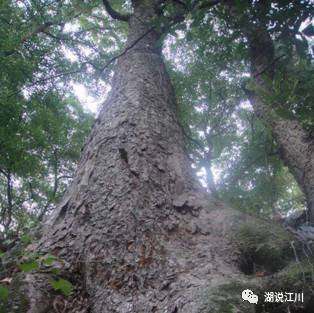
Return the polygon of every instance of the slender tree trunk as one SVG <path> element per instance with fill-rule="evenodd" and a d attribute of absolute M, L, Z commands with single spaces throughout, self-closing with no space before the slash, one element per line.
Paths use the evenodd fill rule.
<path fill-rule="evenodd" d="M 3 171 L 2 169 L 1 173 L 5 176 L 6 182 L 6 204 L 3 206 L 1 214 L 2 223 L 4 228 L 4 233 L 8 234 L 11 222 L 12 222 L 13 206 L 13 197 L 12 193 L 13 189 L 12 182 L 12 175 L 10 171 Z"/>
<path fill-rule="evenodd" d="M 205 167 L 206 175 L 206 180 L 208 188 L 213 195 L 216 195 L 217 193 L 216 184 L 215 186 L 214 176 L 211 168 L 211 162 L 208 162 L 208 164 L 206 168 Z"/>
<path fill-rule="evenodd" d="M 216 186 L 214 179 L 214 175 L 212 169 L 212 164 L 211 153 L 209 152 L 205 152 L 204 159 L 204 166 L 206 174 L 206 180 L 207 186 L 212 195 L 217 195 L 217 191 Z"/>
<path fill-rule="evenodd" d="M 205 153 L 204 157 L 205 155 L 206 168 L 205 166 L 206 174 L 206 178 L 208 187 L 212 194 L 216 195 L 217 193 L 216 184 L 215 186 L 214 176 L 212 170 L 212 136 L 211 132 L 208 133 L 205 126 L 205 129 L 202 131 L 204 131 L 206 143 L 207 143 L 208 151 L 206 152 Z"/>
<path fill-rule="evenodd" d="M 314 226 L 314 140 L 301 125 L 297 120 L 283 118 L 278 116 L 271 105 L 263 100 L 260 95 L 255 93 L 250 95 L 250 99 L 256 113 L 262 119 L 271 127 L 273 135 L 280 149 L 280 156 L 294 176 L 299 185 L 304 192 L 306 198 L 308 209 L 308 219 Z M 272 40 L 266 28 L 261 25 L 257 27 L 251 24 L 250 31 L 245 30 L 249 44 L 251 59 L 251 74 L 259 88 L 265 89 L 269 88 L 269 84 L 274 79 L 275 59 L 274 48 Z"/>

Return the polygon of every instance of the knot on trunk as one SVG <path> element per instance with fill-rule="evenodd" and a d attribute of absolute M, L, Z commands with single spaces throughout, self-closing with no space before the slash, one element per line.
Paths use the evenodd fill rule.
<path fill-rule="evenodd" d="M 196 193 L 189 192 L 182 194 L 178 195 L 174 198 L 172 203 L 174 208 L 178 211 L 183 214 L 190 212 L 192 216 L 198 216 L 200 210 L 208 205 L 208 200 L 206 199 L 206 195 L 202 193 Z"/>

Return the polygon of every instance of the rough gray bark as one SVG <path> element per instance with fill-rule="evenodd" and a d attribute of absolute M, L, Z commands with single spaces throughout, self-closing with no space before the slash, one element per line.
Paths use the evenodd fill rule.
<path fill-rule="evenodd" d="M 188 157 L 184 150 L 182 133 L 177 121 L 174 92 L 163 62 L 159 44 L 160 34 L 150 29 L 155 12 L 151 1 L 134 1 L 134 14 L 130 19 L 127 47 L 146 32 L 146 36 L 118 60 L 110 94 L 103 106 L 89 139 L 84 148 L 75 178 L 63 201 L 46 224 L 43 237 L 36 249 L 58 256 L 64 263 L 61 273 L 70 278 L 78 277 L 90 305 L 90 312 L 178 312 L 201 312 L 205 302 L 198 299 L 204 292 L 203 287 L 213 284 L 213 277 L 217 280 L 216 286 L 225 280 L 222 276 L 238 272 L 231 264 L 235 257 L 232 251 L 228 251 L 228 240 L 223 238 L 219 241 L 209 236 L 210 213 L 201 208 L 207 206 L 205 194 L 193 176 Z M 47 277 L 28 274 L 22 286 L 24 292 L 29 291 L 31 301 L 27 312 L 33 313 L 50 311 L 52 299 L 41 293 L 47 281 Z M 212 258 L 217 261 L 209 263 Z"/>
<path fill-rule="evenodd" d="M 254 307 L 240 299 L 241 293 L 238 286 L 233 296 L 229 288 L 225 296 L 220 289 L 224 285 L 247 281 L 238 268 L 238 252 L 232 241 L 233 231 L 246 219 L 244 215 L 225 207 L 215 200 L 209 200 L 192 173 L 188 157 L 183 147 L 183 137 L 176 116 L 176 104 L 172 86 L 164 66 L 159 46 L 160 34 L 150 29 L 154 16 L 153 1 L 134 1 L 134 13 L 129 21 L 129 33 L 127 47 L 146 32 L 146 36 L 118 60 L 110 94 L 104 104 L 84 150 L 73 182 L 62 202 L 44 226 L 43 236 L 34 249 L 56 255 L 60 260 L 60 275 L 70 280 L 76 287 L 77 293 L 71 298 L 63 299 L 55 295 L 48 286 L 49 276 L 45 273 L 17 275 L 14 280 L 15 291 L 11 296 L 9 312 L 46 313 L 58 312 L 121 313 L 141 312 L 174 313 L 220 313 L 221 300 L 231 302 L 242 312 L 254 312 Z"/>
<path fill-rule="evenodd" d="M 300 187 L 303 191 L 306 198 L 308 210 L 308 219 L 314 226 L 314 140 L 301 125 L 297 120 L 283 118 L 277 114 L 272 106 L 264 101 L 258 93 L 250 94 L 251 102 L 257 115 L 265 121 L 271 128 L 273 136 L 277 143 L 280 150 L 280 156 L 294 176 Z M 271 38 L 266 28 L 261 25 L 256 26 L 252 24 L 249 29 L 244 30 L 247 36 L 250 49 L 251 63 L 251 75 L 259 88 L 267 89 L 270 83 L 274 78 L 275 59 L 274 46 Z"/>
<path fill-rule="evenodd" d="M 224 258 L 226 246 L 218 242 L 208 245 L 208 215 L 201 207 L 206 205 L 205 194 L 193 176 L 189 161 L 183 146 L 183 138 L 176 116 L 176 106 L 173 89 L 163 62 L 159 45 L 160 35 L 154 30 L 150 30 L 155 13 L 151 1 L 134 1 L 134 14 L 130 19 L 127 47 L 144 34 L 148 34 L 119 59 L 112 83 L 112 90 L 103 106 L 89 139 L 84 148 L 75 178 L 63 201 L 46 224 L 43 237 L 36 249 L 56 255 L 66 263 L 61 272 L 68 277 L 79 276 L 84 289 L 88 295 L 91 312 L 175 312 L 179 307 L 181 312 L 200 312 L 199 308 L 192 304 L 194 293 L 184 291 L 184 298 L 181 290 L 192 290 L 210 282 L 203 279 L 213 266 L 207 262 L 211 257 Z M 37 293 L 44 289 L 38 286 L 45 285 L 46 278 L 36 279 L 33 287 L 28 274 L 25 290 L 34 290 L 28 313 L 43 312 L 46 305 L 49 311 L 49 300 Z M 230 260 L 222 261 L 220 270 L 214 275 L 225 275 L 234 269 L 228 264 Z M 199 278 L 191 277 L 194 272 L 200 274 Z M 215 254 L 210 250 L 215 246 Z"/>

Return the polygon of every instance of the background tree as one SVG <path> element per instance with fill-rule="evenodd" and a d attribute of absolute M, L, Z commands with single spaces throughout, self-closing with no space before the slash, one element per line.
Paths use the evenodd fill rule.
<path fill-rule="evenodd" d="M 305 62 L 312 72 L 312 65 L 306 38 L 302 36 L 296 37 L 299 33 L 302 22 L 310 18 L 313 6 L 311 2 L 302 3 L 297 1 L 291 6 L 283 2 L 278 3 L 265 1 L 251 4 L 247 13 L 243 13 L 243 5 L 227 5 L 228 10 L 232 12 L 237 26 L 248 41 L 251 69 L 252 87 L 245 87 L 249 98 L 257 115 L 270 127 L 272 134 L 278 145 L 280 156 L 294 176 L 305 195 L 308 209 L 308 220 L 313 223 L 313 200 L 314 188 L 313 173 L 314 169 L 313 158 L 313 140 L 309 128 L 302 126 L 302 115 L 307 121 L 313 110 L 312 101 L 313 94 L 311 90 L 307 90 L 305 95 L 297 90 L 304 87 L 298 78 L 293 78 L 293 71 Z M 276 51 L 275 42 L 282 43 L 281 54 Z M 278 66 L 277 61 L 283 57 L 287 59 Z M 270 25 L 275 19 L 276 25 L 271 30 Z M 284 77 L 288 74 L 290 76 L 288 80 Z M 289 71 L 289 66 L 295 69 Z M 308 76 L 309 81 L 313 79 Z M 280 114 L 283 110 L 284 114 Z"/>
<path fill-rule="evenodd" d="M 203 85 L 210 85 L 213 76 L 222 82 L 221 86 L 234 86 L 223 91 L 223 96 L 230 101 L 235 97 L 237 104 L 232 111 L 232 118 L 224 119 L 223 124 L 225 128 L 233 120 L 235 125 L 231 126 L 232 137 L 228 136 L 231 140 L 222 143 L 224 136 L 218 137 L 218 155 L 211 159 L 215 166 L 215 170 L 220 172 L 220 188 L 224 198 L 229 198 L 232 204 L 239 203 L 242 208 L 250 208 L 254 212 L 274 212 L 274 202 L 277 209 L 283 211 L 304 207 L 304 201 L 301 193 L 295 185 L 294 179 L 288 174 L 279 158 L 279 148 L 273 141 L 271 131 L 268 126 L 259 122 L 252 114 L 252 108 L 246 101 L 247 96 L 242 87 L 247 84 L 247 76 L 250 71 L 249 65 L 250 59 L 247 43 L 239 30 L 242 21 L 230 25 L 229 20 L 222 12 L 223 6 L 217 6 L 210 13 L 206 10 L 194 15 L 188 26 L 187 35 L 180 39 L 176 39 L 173 45 L 172 59 L 182 60 L 179 64 L 183 69 L 184 75 L 178 76 L 178 86 L 182 86 L 182 78 L 194 68 L 194 72 Z M 274 86 L 272 97 L 268 94 L 264 95 L 268 102 L 276 103 L 277 107 L 276 112 L 281 118 L 298 119 L 311 137 L 312 109 L 311 101 L 312 95 L 312 88 L 305 87 L 312 84 L 309 54 L 308 41 L 299 30 L 300 24 L 310 16 L 310 3 L 303 6 L 296 3 L 287 8 L 287 4 L 274 5 L 275 9 L 268 17 L 268 23 L 277 23 L 275 29 L 270 29 L 271 34 L 282 38 L 284 33 L 290 35 L 277 46 L 282 54 L 285 48 L 287 58 L 278 60 L 280 67 L 277 73 L 284 73 L 284 78 L 279 74 Z M 208 86 L 202 89 L 200 97 L 200 89 L 195 82 L 195 75 L 189 78 L 192 83 L 186 83 L 193 88 L 184 86 L 177 89 L 180 93 L 184 92 L 183 103 L 183 112 L 189 112 L 184 116 L 190 116 L 197 106 L 198 101 L 202 98 L 208 98 L 212 91 Z M 239 10 L 251 12 L 250 20 L 255 23 L 264 16 L 253 4 L 235 2 Z M 215 118 L 213 112 L 206 111 L 196 113 L 206 119 Z M 192 128 L 199 124 L 199 118 L 184 118 Z M 292 87 L 292 82 L 302 88 L 301 93 Z M 298 47 L 298 56 L 292 56 L 293 47 Z M 194 141 L 201 133 L 199 127 L 194 133 Z M 291 23 L 296 23 L 293 32 L 287 28 Z M 244 19 L 244 29 L 249 29 L 246 15 Z M 202 142 L 203 150 L 209 150 L 208 143 Z M 286 103 L 285 106 L 278 107 L 278 103 Z M 199 68 L 209 69 L 206 73 Z M 210 103 L 211 110 L 216 106 Z M 302 83 L 298 83 L 303 75 Z M 302 37 L 296 38 L 296 33 Z M 308 64 L 306 70 L 303 64 Z M 223 112 L 228 111 L 226 106 Z M 187 101 L 193 97 L 193 101 Z"/>

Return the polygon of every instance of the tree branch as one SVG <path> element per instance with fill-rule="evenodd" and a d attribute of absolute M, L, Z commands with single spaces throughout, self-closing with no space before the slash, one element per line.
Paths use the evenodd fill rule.
<path fill-rule="evenodd" d="M 194 11 L 195 7 L 197 9 L 205 9 L 216 5 L 220 3 L 222 1 L 220 0 L 211 0 L 206 2 L 200 3 L 196 0 L 197 1 L 193 1 L 191 6 Z"/>
<path fill-rule="evenodd" d="M 238 170 L 238 174 L 237 172 L 231 179 L 230 185 L 235 185 L 238 180 L 242 177 L 243 177 L 245 172 L 248 171 L 248 170 L 262 159 L 266 156 L 265 155 L 261 155 L 250 161 L 250 162 L 246 164 L 245 163 L 243 167 Z M 275 152 L 270 152 L 266 153 L 267 157 L 278 156 L 279 156 L 279 151 L 273 151 Z"/>
<path fill-rule="evenodd" d="M 157 15 L 160 15 L 158 16 L 162 15 L 163 12 L 166 6 L 166 4 L 167 0 L 159 0 L 155 5 L 154 9 Z"/>
<path fill-rule="evenodd" d="M 8 175 L 5 171 L 0 168 L 0 173 L 2 173 L 7 179 Z"/>
<path fill-rule="evenodd" d="M 252 77 L 256 78 L 261 75 L 265 73 L 267 71 L 280 59 L 286 56 L 283 54 L 281 55 L 280 55 L 272 60 L 272 62 L 271 62 L 263 69 L 259 72 L 254 74 L 254 76 Z"/>
<path fill-rule="evenodd" d="M 12 179 L 11 173 L 9 171 L 7 178 L 7 186 L 6 190 L 7 198 L 7 208 L 4 210 L 3 215 L 4 228 L 6 232 L 9 230 L 9 227 L 12 221 L 13 202 L 12 201 Z M 7 211 L 7 220 L 5 223 L 5 214 Z"/>
<path fill-rule="evenodd" d="M 155 26 L 154 26 L 150 28 L 145 32 L 130 45 L 127 47 L 119 54 L 110 59 L 100 70 L 102 72 L 113 62 L 119 58 L 124 55 L 132 48 L 141 40 L 151 32 L 155 29 Z"/>
<path fill-rule="evenodd" d="M 188 5 L 183 1 L 179 0 L 174 0 L 172 1 L 182 6 L 183 7 L 185 8 L 183 9 L 188 9 Z"/>
<path fill-rule="evenodd" d="M 181 129 L 183 134 L 189 141 L 193 143 L 203 152 L 204 152 L 204 147 L 201 142 L 197 139 L 194 138 L 189 134 L 188 133 L 184 127 L 181 123 L 178 123 L 178 124 Z"/>
<path fill-rule="evenodd" d="M 130 20 L 131 14 L 121 14 L 112 8 L 112 7 L 109 2 L 110 1 L 104 0 L 103 1 L 103 3 L 108 14 L 114 19 L 121 20 L 119 21 L 124 21 L 126 22 Z"/>
<path fill-rule="evenodd" d="M 73 179 L 73 176 L 69 175 L 64 175 L 57 177 L 57 179 L 58 181 L 64 179 Z"/>
<path fill-rule="evenodd" d="M 46 29 L 55 24 L 56 23 L 50 22 L 45 22 L 44 24 L 40 25 L 36 28 L 21 38 L 19 45 L 19 46 L 23 44 L 32 37 L 38 34 L 39 33 L 44 32 Z M 5 51 L 3 52 L 5 57 L 11 56 L 13 54 L 17 51 L 17 48 L 7 51 Z"/>
<path fill-rule="evenodd" d="M 39 25 L 29 33 L 22 37 L 17 47 L 11 50 L 2 52 L 6 58 L 7 57 L 10 56 L 16 52 L 19 48 L 23 44 L 34 36 L 40 33 L 43 33 L 52 26 L 57 26 L 57 25 L 61 26 L 65 24 L 66 21 L 65 20 L 61 20 L 59 21 L 48 21 L 41 25 Z M 80 16 L 81 12 L 80 12 L 76 14 L 69 20 L 71 20 L 72 18 L 76 18 Z"/>
<path fill-rule="evenodd" d="M 79 69 L 71 71 L 59 73 L 55 75 L 40 79 L 36 80 L 33 82 L 16 91 L 13 92 L 6 97 L 8 99 L 18 94 L 25 88 L 30 88 L 39 84 L 50 81 L 51 80 L 65 76 L 66 76 L 78 73 L 82 71 L 84 66 L 86 66 L 87 62 L 83 63 Z"/>

